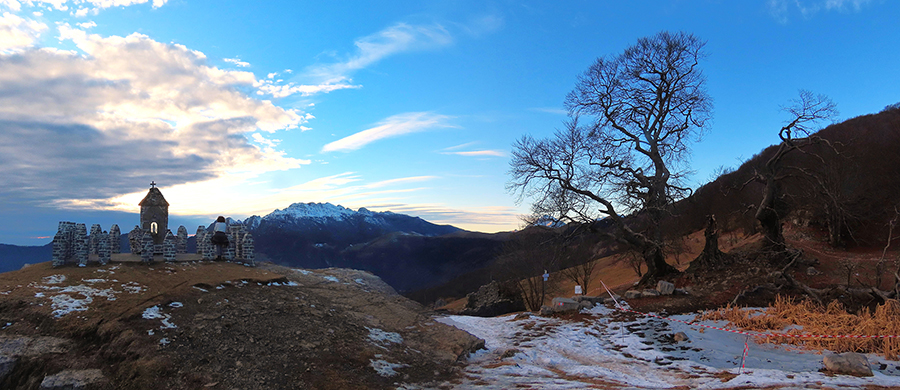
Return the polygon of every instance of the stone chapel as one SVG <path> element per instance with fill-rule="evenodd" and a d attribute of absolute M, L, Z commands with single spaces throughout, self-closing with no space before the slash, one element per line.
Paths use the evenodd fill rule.
<path fill-rule="evenodd" d="M 165 199 L 155 182 L 151 182 L 151 187 L 147 194 L 139 204 L 140 208 L 140 226 L 144 232 L 149 232 L 153 239 L 154 244 L 163 244 L 168 230 L 167 226 L 168 220 L 168 208 L 169 204 Z"/>

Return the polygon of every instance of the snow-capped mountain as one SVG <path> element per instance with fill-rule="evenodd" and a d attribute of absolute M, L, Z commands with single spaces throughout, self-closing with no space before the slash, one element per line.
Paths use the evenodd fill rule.
<path fill-rule="evenodd" d="M 531 226 L 543 226 L 551 228 L 557 228 L 565 226 L 567 224 L 549 215 L 543 215 L 532 223 L 531 222 Z"/>
<path fill-rule="evenodd" d="M 464 231 L 453 226 L 433 224 L 420 218 L 391 212 L 376 212 L 363 208 L 356 210 L 328 203 L 295 203 L 284 209 L 278 209 L 262 217 L 252 216 L 242 221 L 235 221 L 243 224 L 254 236 L 256 250 L 262 260 L 270 260 L 279 264 L 309 268 L 341 267 L 367 270 L 377 274 L 399 291 L 428 287 L 464 272 L 482 267 L 494 255 L 500 244 L 485 238 L 471 239 L 448 234 Z"/>
<path fill-rule="evenodd" d="M 455 232 L 461 230 L 448 225 L 436 225 L 417 217 L 389 212 L 374 212 L 364 208 L 355 211 L 345 207 L 328 203 L 295 203 L 284 209 L 277 209 L 264 217 L 252 216 L 242 221 L 237 221 L 247 227 L 251 231 L 276 229 L 289 231 L 304 232 L 311 229 L 315 232 L 341 230 L 341 240 L 349 243 L 362 242 L 387 233 L 400 232 L 430 236 L 437 236 Z M 319 243 L 328 244 L 329 239 Z M 359 240 L 351 236 L 360 235 Z"/>

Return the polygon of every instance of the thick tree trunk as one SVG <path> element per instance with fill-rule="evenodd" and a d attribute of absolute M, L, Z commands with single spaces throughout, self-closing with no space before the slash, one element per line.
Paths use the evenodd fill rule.
<path fill-rule="evenodd" d="M 651 283 L 664 277 L 667 276 L 681 273 L 677 269 L 666 262 L 664 254 L 660 247 L 649 242 L 648 245 L 642 252 L 643 257 L 648 269 L 647 273 L 643 275 L 639 283 L 642 284 Z"/>
<path fill-rule="evenodd" d="M 731 261 L 731 257 L 719 250 L 718 242 L 719 232 L 717 228 L 717 224 L 714 214 L 708 217 L 708 224 L 704 233 L 706 242 L 703 250 L 699 256 L 692 262 L 688 272 L 713 269 L 728 265 Z"/>
<path fill-rule="evenodd" d="M 842 234 L 843 230 L 843 219 L 839 211 L 833 206 L 826 208 L 828 221 L 829 238 L 829 242 L 832 247 L 844 247 L 844 242 Z"/>
<path fill-rule="evenodd" d="M 784 240 L 782 232 L 781 219 L 777 211 L 777 201 L 779 194 L 779 186 L 774 177 L 770 176 L 766 181 L 766 187 L 764 197 L 759 207 L 755 216 L 760 223 L 765 239 L 766 248 L 781 252 L 785 250 Z"/>

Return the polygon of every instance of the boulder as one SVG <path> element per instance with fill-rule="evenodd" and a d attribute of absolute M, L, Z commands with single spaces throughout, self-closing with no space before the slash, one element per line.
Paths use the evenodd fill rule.
<path fill-rule="evenodd" d="M 594 305 L 603 303 L 604 301 L 604 297 L 590 296 L 586 296 L 582 295 L 580 296 L 576 296 L 572 298 L 574 300 L 581 303 L 588 302 L 591 304 L 591 308 Z"/>
<path fill-rule="evenodd" d="M 820 274 L 822 273 L 815 268 L 816 267 L 811 266 L 809 267 L 808 267 L 806 271 L 807 275 L 811 276 L 815 276 Z"/>
<path fill-rule="evenodd" d="M 689 295 L 689 292 L 685 289 L 681 288 L 677 288 L 673 290 L 673 295 Z"/>
<path fill-rule="evenodd" d="M 513 286 L 494 281 L 486 285 L 481 286 L 478 291 L 471 293 L 467 295 L 468 302 L 460 314 L 473 316 L 490 317 L 526 310 L 525 305 L 518 290 Z"/>
<path fill-rule="evenodd" d="M 646 289 L 641 292 L 641 297 L 655 297 L 660 295 L 660 294 L 657 290 L 647 289 Z"/>
<path fill-rule="evenodd" d="M 591 301 L 587 300 L 582 300 L 578 302 L 580 306 L 585 309 L 591 309 L 594 305 Z"/>
<path fill-rule="evenodd" d="M 634 290 L 629 290 L 625 292 L 625 298 L 628 299 L 640 298 L 642 295 L 640 291 Z"/>
<path fill-rule="evenodd" d="M 0 383 L 2 383 L 15 367 L 17 360 L 16 358 L 8 356 L 0 355 Z"/>
<path fill-rule="evenodd" d="M 65 370 L 56 374 L 46 376 L 41 383 L 40 390 L 75 390 L 86 389 L 93 385 L 98 384 L 105 379 L 100 369 L 88 369 L 86 370 Z"/>
<path fill-rule="evenodd" d="M 674 284 L 666 281 L 661 280 L 657 282 L 656 290 L 661 295 L 667 296 L 668 295 L 672 295 L 675 289 Z"/>
<path fill-rule="evenodd" d="M 683 332 L 678 332 L 673 335 L 673 337 L 674 341 L 679 342 L 681 342 L 689 340 L 688 336 Z"/>
<path fill-rule="evenodd" d="M 555 312 L 577 311 L 582 308 L 581 304 L 572 299 L 568 298 L 561 297 L 553 298 L 551 306 L 554 313 Z"/>
<path fill-rule="evenodd" d="M 540 314 L 542 316 L 548 316 L 552 314 L 553 314 L 553 308 L 549 306 L 543 305 L 542 307 L 541 305 Z"/>
<path fill-rule="evenodd" d="M 826 369 L 834 373 L 858 376 L 873 376 L 873 373 L 868 363 L 866 356 L 858 353 L 851 353 L 835 354 L 826 355 L 822 360 Z"/>

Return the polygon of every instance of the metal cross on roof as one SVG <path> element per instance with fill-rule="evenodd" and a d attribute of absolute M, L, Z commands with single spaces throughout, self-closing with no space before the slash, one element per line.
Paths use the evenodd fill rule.
<path fill-rule="evenodd" d="M 151 181 L 150 186 L 151 184 L 151 188 L 155 188 L 156 184 L 155 181 Z"/>

